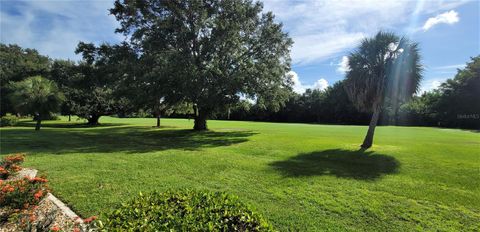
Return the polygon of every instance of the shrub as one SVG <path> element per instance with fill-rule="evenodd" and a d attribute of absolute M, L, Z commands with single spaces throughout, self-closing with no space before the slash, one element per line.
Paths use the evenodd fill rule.
<path fill-rule="evenodd" d="M 103 231 L 128 231 L 132 230 L 139 231 L 246 231 L 273 231 L 272 227 L 264 220 L 262 216 L 254 212 L 246 205 L 239 201 L 237 197 L 224 193 L 216 193 L 201 191 L 184 190 L 180 191 L 168 191 L 164 193 L 155 192 L 150 194 L 141 194 L 137 197 L 113 211 L 105 215 L 106 220 L 98 222 L 99 229 Z"/>
<path fill-rule="evenodd" d="M 17 116 L 10 114 L 6 114 L 5 116 L 1 117 L 0 118 L 0 127 L 9 126 L 14 126 L 18 123 L 18 119 L 19 120 Z"/>
<path fill-rule="evenodd" d="M 3 157 L 3 158 L 0 162 L 0 179 L 6 179 L 11 175 L 21 170 L 22 169 L 20 165 L 24 160 L 24 154 L 12 154 L 14 155 L 10 155 Z"/>
<path fill-rule="evenodd" d="M 6 208 L 22 210 L 30 208 L 32 206 L 37 205 L 40 200 L 46 195 L 48 191 L 46 183 L 47 181 L 46 179 L 37 177 L 33 178 L 27 178 L 14 181 L 0 181 L 0 207 L 6 207 Z"/>

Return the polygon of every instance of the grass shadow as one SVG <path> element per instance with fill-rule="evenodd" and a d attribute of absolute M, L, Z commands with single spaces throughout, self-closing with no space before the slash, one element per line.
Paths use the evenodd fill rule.
<path fill-rule="evenodd" d="M 42 121 L 42 123 L 41 127 L 44 128 L 91 128 L 104 127 L 108 127 L 123 126 L 128 124 L 116 123 L 104 123 L 96 125 L 91 125 L 87 123 L 83 122 L 79 123 L 80 122 L 70 122 L 64 123 L 66 122 L 60 122 L 56 123 L 56 121 L 51 120 L 53 121 Z M 22 121 L 16 124 L 16 126 L 23 127 L 29 127 L 34 128 L 37 122 L 33 121 Z"/>
<path fill-rule="evenodd" d="M 338 177 L 365 180 L 374 180 L 386 174 L 396 173 L 400 164 L 395 158 L 387 155 L 375 154 L 370 151 L 361 151 L 363 150 L 354 151 L 339 149 L 332 149 L 322 151 L 300 154 L 287 160 L 274 162 L 269 165 L 288 177 L 314 176 L 331 175 Z"/>
<path fill-rule="evenodd" d="M 141 153 L 159 151 L 172 149 L 191 150 L 197 150 L 210 147 L 227 146 L 248 141 L 248 137 L 256 134 L 250 131 L 231 131 L 225 132 L 209 131 L 197 132 L 192 130 L 182 129 L 178 129 L 143 127 L 137 127 L 120 126 L 116 127 L 100 127 L 87 130 L 83 129 L 48 128 L 38 131 L 31 130 L 23 128 L 12 128 L 1 131 L 1 149 L 0 153 L 5 154 L 18 152 L 35 153 L 41 152 L 54 154 L 77 153 L 109 153 L 116 152 Z"/>

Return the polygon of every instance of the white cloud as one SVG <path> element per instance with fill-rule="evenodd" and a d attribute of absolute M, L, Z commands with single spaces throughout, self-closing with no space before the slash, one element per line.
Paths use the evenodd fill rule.
<path fill-rule="evenodd" d="M 0 39 L 1 43 L 8 43 L 17 44 L 26 48 L 35 48 L 42 54 L 48 55 L 53 58 L 60 58 L 77 60 L 81 57 L 73 53 L 79 41 L 92 42 L 98 44 L 104 42 L 110 42 L 114 43 L 122 40 L 123 36 L 114 33 L 115 28 L 119 26 L 113 15 L 109 15 L 108 9 L 113 7 L 113 1 L 88 1 L 10 1 L 2 2 L 0 25 L 1 30 Z"/>
<path fill-rule="evenodd" d="M 350 70 L 348 62 L 349 61 L 347 56 L 343 56 L 341 60 L 338 64 L 338 66 L 337 71 L 341 73 L 345 73 Z"/>
<path fill-rule="evenodd" d="M 439 87 L 440 86 L 442 82 L 435 80 L 433 80 L 431 85 L 433 89 L 435 89 Z"/>
<path fill-rule="evenodd" d="M 330 57 L 331 55 L 339 53 L 343 51 L 347 48 L 355 47 L 361 39 L 365 37 L 365 34 L 361 33 L 351 33 L 339 32 L 335 35 L 329 33 L 325 34 L 301 35 L 294 38 L 295 44 L 292 50 L 292 59 L 296 65 L 300 65 L 312 63 L 312 62 L 324 60 Z"/>
<path fill-rule="evenodd" d="M 325 90 L 329 85 L 327 80 L 323 78 L 322 78 L 318 80 L 314 83 L 313 88 L 314 89 Z"/>
<path fill-rule="evenodd" d="M 445 77 L 443 78 L 439 78 L 426 80 L 422 81 L 420 90 L 418 94 L 421 94 L 425 92 L 429 92 L 434 90 L 435 89 L 436 89 L 444 82 L 451 77 Z"/>
<path fill-rule="evenodd" d="M 283 23 L 285 28 L 293 39 L 294 43 L 291 54 L 294 65 L 305 65 L 325 61 L 357 46 L 359 42 L 363 37 L 371 35 L 381 29 L 386 30 L 391 30 L 404 27 L 419 28 L 417 20 L 419 15 L 433 14 L 451 9 L 467 2 L 462 0 L 440 1 L 418 0 L 419 1 L 371 0 L 320 1 L 297 0 L 293 1 L 277 0 L 264 0 L 265 11 L 272 11 L 276 16 L 277 20 Z"/>
<path fill-rule="evenodd" d="M 442 70 L 455 69 L 453 70 L 465 68 L 466 64 L 457 64 L 455 65 L 450 65 L 440 66 L 434 67 L 431 69 L 438 70 Z"/>
<path fill-rule="evenodd" d="M 424 31 L 426 31 L 438 24 L 444 23 L 447 24 L 453 24 L 459 22 L 459 19 L 457 11 L 451 10 L 447 12 L 445 12 L 434 17 L 428 18 L 428 19 L 422 27 Z"/>
<path fill-rule="evenodd" d="M 313 85 L 303 84 L 301 82 L 298 75 L 295 71 L 290 71 L 286 74 L 289 75 L 292 80 L 293 84 L 293 91 L 299 94 L 305 93 L 306 89 L 314 89 L 325 90 L 329 85 L 327 80 L 323 78 L 318 79 Z"/>
<path fill-rule="evenodd" d="M 302 85 L 300 81 L 297 73 L 293 71 L 290 71 L 286 74 L 289 75 L 292 80 L 293 84 L 292 89 L 293 87 L 293 91 L 297 93 L 301 93 L 305 92 L 305 90 Z"/>
<path fill-rule="evenodd" d="M 419 15 L 434 14 L 452 9 L 468 1 L 461 0 L 437 1 L 421 0 L 417 1 L 373 0 L 317 1 L 307 0 L 297 0 L 293 1 L 279 0 L 264 0 L 265 11 L 273 11 L 278 21 L 283 23 L 285 28 L 293 39 L 294 43 L 291 53 L 294 65 L 300 65 L 317 63 L 337 56 L 341 53 L 354 48 L 363 37 L 371 35 L 380 29 L 389 30 L 411 24 L 412 28 L 421 28 L 414 19 Z M 2 43 L 16 43 L 24 47 L 36 48 L 42 53 L 57 58 L 79 58 L 72 53 L 79 40 L 99 43 L 105 41 L 121 41 L 123 37 L 113 32 L 118 25 L 114 17 L 108 14 L 108 9 L 113 6 L 113 0 L 57 1 L 2 1 L 0 23 L 1 33 L 0 37 Z M 45 16 L 57 16 L 47 25 L 40 25 Z M 16 6 L 18 12 L 13 13 L 8 10 Z"/>

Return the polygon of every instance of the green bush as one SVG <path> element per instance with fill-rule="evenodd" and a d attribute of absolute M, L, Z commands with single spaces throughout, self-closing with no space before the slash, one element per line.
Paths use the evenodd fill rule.
<path fill-rule="evenodd" d="M 237 197 L 224 193 L 216 193 L 201 191 L 183 190 L 181 191 L 168 191 L 164 193 L 155 192 L 150 194 L 142 194 L 115 210 L 109 213 L 104 216 L 105 220 L 98 222 L 100 231 L 274 231 L 261 215 L 255 213 L 246 205 L 239 201 Z"/>
<path fill-rule="evenodd" d="M 5 116 L 1 117 L 0 118 L 0 127 L 9 126 L 15 126 L 18 122 L 18 117 L 14 115 L 10 114 L 6 114 Z"/>

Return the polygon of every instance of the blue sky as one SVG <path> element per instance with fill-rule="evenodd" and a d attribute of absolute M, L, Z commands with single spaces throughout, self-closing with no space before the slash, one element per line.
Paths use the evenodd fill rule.
<path fill-rule="evenodd" d="M 310 1 L 264 0 L 264 11 L 272 11 L 276 16 L 276 20 L 284 24 L 284 28 L 295 41 L 291 53 L 293 62 L 291 74 L 294 78 L 296 92 L 301 92 L 308 88 L 324 88 L 343 78 L 346 60 L 345 56 L 356 47 L 362 38 L 373 35 L 380 29 L 394 32 L 406 36 L 420 44 L 425 70 L 422 90 L 430 90 L 445 80 L 454 76 L 457 68 L 461 68 L 471 57 L 480 54 L 480 12 L 480 1 L 435 1 L 431 0 L 421 1 L 406 0 L 390 1 L 386 0 Z M 73 51 L 79 41 L 99 43 L 106 42 L 115 43 L 123 40 L 122 36 L 113 32 L 118 25 L 114 17 L 108 14 L 108 9 L 112 7 L 112 0 L 80 1 L 43 0 L 29 1 L 0 0 L 0 38 L 2 43 L 16 43 L 23 47 L 34 48 L 51 57 L 78 60 L 79 56 L 75 55 Z"/>

